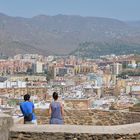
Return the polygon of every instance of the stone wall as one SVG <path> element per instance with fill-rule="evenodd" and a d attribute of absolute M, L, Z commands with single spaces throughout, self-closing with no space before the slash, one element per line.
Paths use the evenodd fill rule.
<path fill-rule="evenodd" d="M 13 123 L 12 117 L 11 117 L 8 115 L 4 114 L 0 114 L 0 140 L 8 140 L 8 136 L 10 127 L 14 124 Z"/>
<path fill-rule="evenodd" d="M 92 99 L 82 99 L 78 100 L 74 99 L 68 99 L 64 101 L 65 108 L 66 107 L 71 109 L 72 108 L 77 109 L 81 108 L 84 109 L 88 109 L 90 105 L 90 100 Z"/>
<path fill-rule="evenodd" d="M 114 125 L 125 124 L 129 124 L 133 123 L 140 122 L 140 113 L 138 112 L 129 112 L 111 111 L 93 110 L 65 110 L 64 123 L 67 124 L 84 125 Z M 38 121 L 38 124 L 47 124 L 49 123 L 49 119 L 48 110 L 36 110 L 37 117 Z"/>
<path fill-rule="evenodd" d="M 140 140 L 140 123 L 136 123 L 136 124 L 123 125 L 113 126 L 91 126 L 71 125 L 38 125 L 40 126 L 32 125 L 17 125 L 11 128 L 10 133 L 9 140 Z"/>
<path fill-rule="evenodd" d="M 9 140 L 62 140 L 134 140 L 140 140 L 140 123 L 136 123 L 136 122 L 140 122 L 140 113 L 136 112 L 126 112 L 112 111 L 90 110 L 65 110 L 65 118 L 64 116 L 65 125 L 48 125 L 49 121 L 49 119 L 48 110 L 36 110 L 37 117 L 39 125 L 29 125 L 16 124 L 10 129 L 10 133 Z M 125 125 L 120 125 L 120 124 L 124 124 Z M 43 124 L 45 125 L 40 125 Z"/>

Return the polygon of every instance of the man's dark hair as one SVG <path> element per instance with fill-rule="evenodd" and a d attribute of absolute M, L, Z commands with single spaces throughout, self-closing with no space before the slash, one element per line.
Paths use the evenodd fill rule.
<path fill-rule="evenodd" d="M 58 99 L 58 93 L 57 92 L 53 92 L 53 99 L 56 100 Z"/>
<path fill-rule="evenodd" d="M 30 95 L 29 94 L 25 94 L 24 96 L 24 100 L 27 101 L 31 100 L 30 99 Z"/>

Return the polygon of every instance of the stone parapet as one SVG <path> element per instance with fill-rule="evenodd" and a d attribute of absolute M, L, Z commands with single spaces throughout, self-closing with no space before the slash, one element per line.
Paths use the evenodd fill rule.
<path fill-rule="evenodd" d="M 10 127 L 13 125 L 13 121 L 11 116 L 4 114 L 0 114 L 0 140 L 8 140 L 8 136 Z"/>
<path fill-rule="evenodd" d="M 140 123 L 136 123 L 132 124 L 123 125 L 111 126 L 90 126 L 84 125 L 86 126 L 80 125 L 37 125 L 39 126 L 33 125 L 17 125 L 13 126 L 10 130 L 9 140 L 52 140 L 130 140 L 134 139 L 136 140 L 140 140 Z"/>

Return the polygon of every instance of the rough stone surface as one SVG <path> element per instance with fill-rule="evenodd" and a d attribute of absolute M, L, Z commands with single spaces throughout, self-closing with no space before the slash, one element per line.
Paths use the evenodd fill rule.
<path fill-rule="evenodd" d="M 133 124 L 124 125 L 112 126 L 93 126 L 73 125 L 41 125 L 37 126 L 33 125 L 17 125 L 11 128 L 9 140 L 52 140 L 140 140 L 140 123 L 137 123 Z"/>
<path fill-rule="evenodd" d="M 65 124 L 85 125 L 114 125 L 125 124 L 129 124 L 133 123 L 140 122 L 140 113 L 138 112 L 129 112 L 111 111 L 93 110 L 65 110 L 64 121 Z M 49 122 L 49 118 L 48 111 L 46 110 L 38 110 L 36 111 L 38 122 L 38 124 L 48 124 Z"/>
<path fill-rule="evenodd" d="M 4 114 L 0 114 L 0 140 L 8 140 L 8 136 L 10 127 L 14 124 L 13 123 L 12 117 L 11 117 L 8 115 Z"/>

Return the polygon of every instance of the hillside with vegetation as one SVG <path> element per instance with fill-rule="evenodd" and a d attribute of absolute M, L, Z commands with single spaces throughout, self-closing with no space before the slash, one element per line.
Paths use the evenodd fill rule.
<path fill-rule="evenodd" d="M 131 53 L 140 52 L 140 33 L 139 22 L 124 22 L 119 20 L 107 18 L 92 17 L 88 17 L 61 15 L 51 16 L 43 15 L 39 15 L 31 18 L 13 17 L 0 13 L 0 53 L 5 55 L 12 56 L 18 53 L 37 53 L 45 55 L 62 54 L 76 54 L 80 55 L 84 57 L 94 57 L 102 55 L 106 55 L 111 53 L 118 54 L 127 54 Z"/>
<path fill-rule="evenodd" d="M 98 58 L 100 56 L 111 54 L 121 55 L 128 54 L 132 54 L 130 53 L 136 54 L 140 54 L 140 45 L 138 44 L 131 44 L 117 40 L 113 41 L 105 42 L 88 42 L 80 43 L 78 48 L 72 52 L 70 53 L 73 55 L 84 57 L 91 58 Z"/>

